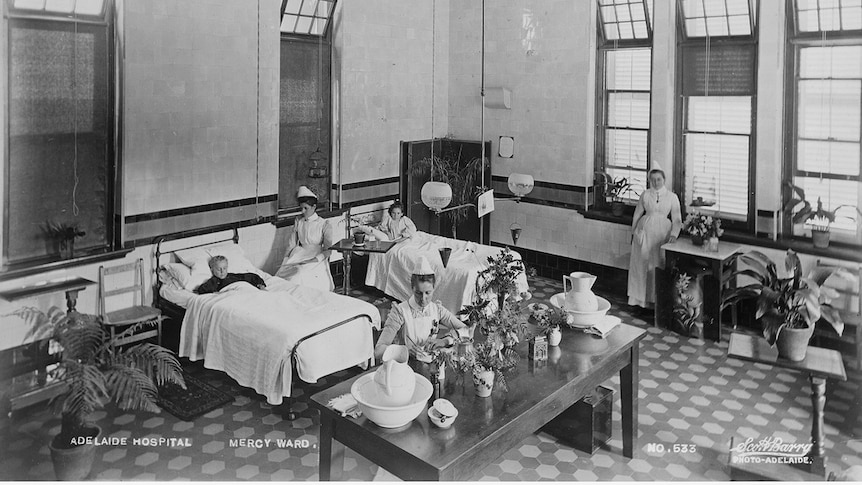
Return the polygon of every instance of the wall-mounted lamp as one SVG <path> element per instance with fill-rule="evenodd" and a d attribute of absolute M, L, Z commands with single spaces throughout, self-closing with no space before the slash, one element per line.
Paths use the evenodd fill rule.
<path fill-rule="evenodd" d="M 508 188 L 515 196 L 517 200 L 530 193 L 534 187 L 534 180 L 533 176 L 527 174 L 511 173 L 508 178 Z"/>

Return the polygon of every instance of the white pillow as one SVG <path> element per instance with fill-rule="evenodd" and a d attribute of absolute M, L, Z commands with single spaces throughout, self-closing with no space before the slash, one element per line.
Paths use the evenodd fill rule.
<path fill-rule="evenodd" d="M 210 256 L 204 248 L 193 248 L 191 249 L 187 249 L 174 252 L 175 256 L 185 265 L 190 268 L 192 268 L 197 264 L 201 262 L 205 265 L 207 265 Z"/>
<path fill-rule="evenodd" d="M 175 289 L 183 289 L 184 287 L 181 283 L 168 272 L 165 267 L 161 267 L 158 272 L 158 276 L 159 280 L 164 287 L 169 287 Z"/>
<path fill-rule="evenodd" d="M 242 248 L 236 244 L 227 244 L 208 248 L 207 252 L 210 258 L 217 255 L 225 256 L 228 260 L 228 273 L 253 273 L 263 277 L 262 272 L 257 269 L 246 257 Z"/>
<path fill-rule="evenodd" d="M 184 264 L 180 263 L 169 263 L 164 265 L 163 269 L 176 281 L 180 288 L 193 291 L 212 276 L 208 266 L 205 262 L 198 262 L 194 268 L 190 268 Z"/>

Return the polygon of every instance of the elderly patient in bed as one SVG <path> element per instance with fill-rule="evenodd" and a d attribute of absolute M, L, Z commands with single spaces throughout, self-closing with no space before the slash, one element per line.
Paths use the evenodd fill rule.
<path fill-rule="evenodd" d="M 198 294 L 214 293 L 231 284 L 237 282 L 246 282 L 260 289 L 266 289 L 266 285 L 263 279 L 259 275 L 252 273 L 228 273 L 228 260 L 225 256 L 217 255 L 211 258 L 208 263 L 213 276 L 208 280 L 199 286 L 195 291 Z"/>

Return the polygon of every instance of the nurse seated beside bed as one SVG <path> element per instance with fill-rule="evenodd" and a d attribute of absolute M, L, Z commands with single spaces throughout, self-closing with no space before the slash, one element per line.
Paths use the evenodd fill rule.
<path fill-rule="evenodd" d="M 416 227 L 412 220 L 403 215 L 404 211 L 402 204 L 397 200 L 387 210 L 379 226 L 375 228 L 365 225 L 358 227 L 365 234 L 373 236 L 376 240 L 399 242 L 410 238 L 417 233 Z"/>
<path fill-rule="evenodd" d="M 327 250 L 336 240 L 330 223 L 315 213 L 318 199 L 314 193 L 305 185 L 298 188 L 297 198 L 301 211 L 301 217 L 297 218 L 293 231 L 288 240 L 286 255 L 276 274 L 279 277 L 298 285 L 307 286 L 326 291 L 332 291 L 334 287 L 329 265 L 329 256 L 331 252 Z"/>
<path fill-rule="evenodd" d="M 431 301 L 436 280 L 433 269 L 426 258 L 421 257 L 411 277 L 411 283 L 413 294 L 407 301 L 393 304 L 375 348 L 375 359 L 381 359 L 387 347 L 392 344 L 402 344 L 407 346 L 412 356 L 423 361 L 427 356 L 423 349 L 429 345 L 435 349 L 453 345 L 456 339 L 457 330 L 466 328 L 465 324 L 457 318 L 438 301 Z"/>

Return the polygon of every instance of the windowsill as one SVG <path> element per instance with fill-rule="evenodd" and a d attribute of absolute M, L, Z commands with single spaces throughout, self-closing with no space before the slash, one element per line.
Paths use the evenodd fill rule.
<path fill-rule="evenodd" d="M 276 218 L 272 220 L 272 224 L 278 228 L 294 226 L 296 218 L 300 216 L 299 211 L 294 213 L 289 213 L 279 214 Z M 316 212 L 320 217 L 325 219 L 343 215 L 349 209 L 334 209 L 332 210 L 319 210 Z"/>
<path fill-rule="evenodd" d="M 126 248 L 101 252 L 81 256 L 65 260 L 56 260 L 30 266 L 23 267 L 16 265 L 5 267 L 0 271 L 0 281 L 6 281 L 41 273 L 91 264 L 95 263 L 123 258 L 129 253 L 133 251 L 133 248 Z"/>
<path fill-rule="evenodd" d="M 721 239 L 725 241 L 760 247 L 784 250 L 791 249 L 798 253 L 831 258 L 847 261 L 862 262 L 862 251 L 859 246 L 834 242 L 830 242 L 830 247 L 823 249 L 814 247 L 810 239 L 806 238 L 787 238 L 776 240 L 728 230 Z M 585 219 L 596 220 L 617 224 L 631 226 L 633 219 L 633 206 L 626 206 L 626 212 L 621 216 L 616 216 L 608 209 L 598 209 L 592 208 L 586 211 L 579 211 Z M 680 237 L 689 237 L 684 235 Z"/>
<path fill-rule="evenodd" d="M 626 205 L 623 214 L 619 216 L 614 215 L 610 209 L 596 208 L 592 208 L 588 210 L 579 210 L 578 212 L 586 219 L 603 221 L 606 222 L 631 226 L 633 221 L 634 206 Z"/>
<path fill-rule="evenodd" d="M 828 248 L 823 249 L 814 247 L 810 239 L 804 238 L 795 238 L 793 239 L 785 238 L 777 240 L 773 240 L 766 237 L 758 237 L 753 235 L 734 232 L 726 231 L 721 240 L 754 246 L 784 250 L 791 249 L 795 252 L 810 255 L 837 259 L 847 261 L 862 262 L 862 252 L 858 246 L 840 243 L 831 242 Z"/>

